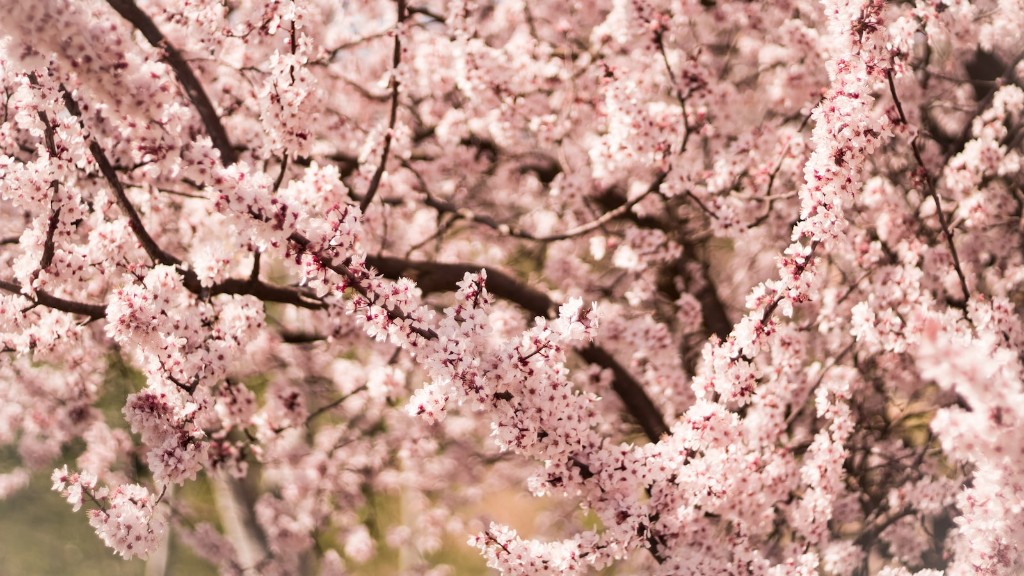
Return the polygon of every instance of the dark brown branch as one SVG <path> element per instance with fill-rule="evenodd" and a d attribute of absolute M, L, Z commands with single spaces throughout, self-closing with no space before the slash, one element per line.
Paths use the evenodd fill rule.
<path fill-rule="evenodd" d="M 367 256 L 365 264 L 377 269 L 381 275 L 393 280 L 403 277 L 413 279 L 424 293 L 449 291 L 468 273 L 475 273 L 483 269 L 487 273 L 487 289 L 497 296 L 513 302 L 536 316 L 548 317 L 556 308 L 555 303 L 544 293 L 521 283 L 511 276 L 496 269 L 469 264 L 455 264 L 405 260 L 397 258 Z M 662 416 L 639 383 L 607 352 L 595 345 L 591 345 L 592 352 L 581 352 L 581 356 L 593 358 L 602 367 L 611 369 L 617 378 L 613 386 L 622 399 L 628 410 L 638 421 L 650 440 L 656 442 L 668 429 Z M 299 233 L 292 233 L 288 238 L 298 249 L 310 253 L 319 259 L 322 265 L 347 279 L 353 289 L 365 297 L 369 296 L 359 277 L 343 263 L 335 263 L 327 256 L 312 249 L 311 242 Z M 433 330 L 413 325 L 410 329 L 424 339 L 435 339 L 439 336 Z M 394 319 L 408 320 L 408 315 L 399 309 L 388 309 L 387 313 Z"/>
<path fill-rule="evenodd" d="M 61 207 L 57 202 L 57 196 L 59 185 L 59 181 L 53 180 L 50 186 L 53 193 L 51 200 L 51 213 L 49 217 L 46 236 L 40 261 L 39 270 L 44 270 L 50 266 L 55 252 L 54 238 L 59 221 Z M 51 158 L 57 159 L 59 155 L 56 146 L 56 141 L 54 128 L 44 111 L 38 109 L 37 114 L 44 127 L 44 139 L 47 150 Z M 28 78 L 32 85 L 39 86 L 38 79 L 34 73 L 29 73 Z"/>
<path fill-rule="evenodd" d="M 939 195 L 921 154 L 918 142 L 919 135 L 915 135 L 911 142 L 912 152 L 922 176 L 928 195 L 932 197 L 941 229 L 952 258 L 954 268 L 959 280 L 965 302 L 971 298 L 965 275 L 962 269 L 958 253 L 954 243 L 952 232 L 947 218 L 942 209 Z M 896 91 L 892 71 L 886 70 L 888 85 L 898 113 L 900 121 L 903 125 L 908 125 L 908 121 Z"/>
<path fill-rule="evenodd" d="M 309 309 L 322 309 L 327 306 L 311 294 L 295 288 L 277 286 L 249 279 L 244 280 L 231 278 L 205 289 L 205 294 L 214 295 L 222 294 L 239 295 L 251 295 L 265 302 L 271 302 L 287 304 Z M 198 294 L 204 293 L 203 289 L 195 273 L 190 270 L 178 270 L 183 274 L 185 287 L 191 292 Z"/>
<path fill-rule="evenodd" d="M 276 192 L 279 190 L 284 180 L 289 161 L 289 157 L 287 152 L 285 152 L 282 158 L 281 163 L 280 170 L 278 175 L 274 182 L 273 191 Z"/>
<path fill-rule="evenodd" d="M 46 236 L 44 241 L 43 252 L 40 259 L 39 270 L 44 270 L 49 267 L 52 262 L 55 251 L 55 243 L 54 238 L 59 221 L 61 206 L 57 206 L 52 209 L 49 219 Z M 56 181 L 53 185 L 56 194 Z"/>
<path fill-rule="evenodd" d="M 409 7 L 407 11 L 411 14 L 419 14 L 437 22 L 442 23 L 446 20 L 444 16 L 439 13 L 433 11 L 428 8 L 415 6 L 417 7 Z"/>
<path fill-rule="evenodd" d="M 630 200 L 626 200 L 617 206 L 608 210 L 600 216 L 588 222 L 572 228 L 564 232 L 540 236 L 535 235 L 513 226 L 499 222 L 490 216 L 477 214 L 470 210 L 463 209 L 450 202 L 436 198 L 428 190 L 425 181 L 419 173 L 413 169 L 414 173 L 427 196 L 424 203 L 439 212 L 451 214 L 456 217 L 486 226 L 496 231 L 501 235 L 539 242 L 552 242 L 569 239 L 586 234 L 627 213 L 635 206 L 651 194 L 658 192 L 668 173 L 660 172 L 646 190 Z"/>
<path fill-rule="evenodd" d="M 289 344 L 310 344 L 327 340 L 327 337 L 315 333 L 292 331 L 280 329 L 277 334 L 281 337 L 282 342 Z"/>
<path fill-rule="evenodd" d="M 21 296 L 38 305 L 73 314 L 86 316 L 92 320 L 105 318 L 105 306 L 78 302 L 54 296 L 42 291 L 37 291 L 34 298 L 22 293 L 22 287 L 16 283 L 0 280 L 0 289 Z"/>
<path fill-rule="evenodd" d="M 614 376 L 612 383 L 612 387 L 642 428 L 645 434 L 652 442 L 656 442 L 669 431 L 661 413 L 639 383 L 632 376 L 610 353 L 601 347 L 591 344 L 587 348 L 576 349 L 581 358 L 588 362 L 611 370 Z"/>
<path fill-rule="evenodd" d="M 478 272 L 483 268 L 487 275 L 487 289 L 496 296 L 514 303 L 536 316 L 549 317 L 558 306 L 543 292 L 522 283 L 511 276 L 497 269 L 469 264 L 438 263 L 406 260 L 390 257 L 367 257 L 366 263 L 375 268 L 385 277 L 396 279 L 403 276 L 414 280 L 424 293 L 448 291 L 469 272 Z M 669 430 L 661 414 L 641 385 L 610 353 L 601 347 L 593 344 L 576 352 L 586 361 L 611 370 L 614 375 L 613 388 L 651 441 L 656 442 Z"/>
<path fill-rule="evenodd" d="M 396 123 L 399 95 L 399 82 L 395 75 L 401 62 L 401 28 L 407 16 L 406 0 L 397 0 L 397 20 L 394 43 L 392 67 L 392 75 L 390 80 L 391 96 L 390 111 L 388 129 L 385 135 L 383 149 L 380 162 L 371 178 L 367 191 L 359 205 L 360 211 L 365 213 L 373 199 L 378 189 L 386 167 Z"/>
<path fill-rule="evenodd" d="M 102 148 L 94 138 L 89 138 L 89 149 L 100 170 L 113 192 L 116 202 L 128 219 L 130 228 L 146 252 L 154 262 L 171 265 L 177 265 L 181 263 L 179 259 L 163 251 L 151 236 L 145 228 L 138 213 L 127 197 L 123 186 L 114 168 Z M 83 122 L 82 113 L 77 103 L 68 91 L 62 87 L 63 99 L 67 110 Z"/>
<path fill-rule="evenodd" d="M 550 298 L 543 292 L 521 283 L 510 275 L 495 268 L 463 263 L 443 263 L 409 260 L 394 257 L 380 256 L 367 256 L 366 261 L 367 265 L 377 269 L 380 274 L 391 279 L 405 277 L 415 281 L 423 293 L 434 293 L 452 290 L 456 283 L 462 281 L 466 273 L 476 273 L 482 269 L 486 271 L 488 291 L 501 298 L 514 302 L 534 316 L 548 317 L 556 307 Z"/>
<path fill-rule="evenodd" d="M 175 265 L 180 264 L 180 260 L 162 250 L 145 228 L 138 213 L 130 202 L 116 172 L 107 158 L 102 148 L 95 140 L 90 140 L 89 148 L 102 174 L 112 189 L 117 203 L 129 220 L 129 226 L 145 251 L 154 262 Z M 77 106 L 73 113 L 79 114 Z"/>
<path fill-rule="evenodd" d="M 258 248 L 254 248 L 253 253 L 253 265 L 250 273 L 249 282 L 254 283 L 259 281 L 261 258 L 261 253 Z"/>
<path fill-rule="evenodd" d="M 197 110 L 216 149 L 220 152 L 222 162 L 226 165 L 234 164 L 237 160 L 237 154 L 233 148 L 217 113 L 202 85 L 182 55 L 166 38 L 151 19 L 135 4 L 134 0 L 108 0 L 108 4 L 140 31 L 150 44 L 164 52 L 164 61 L 174 72 L 193 105 Z"/>

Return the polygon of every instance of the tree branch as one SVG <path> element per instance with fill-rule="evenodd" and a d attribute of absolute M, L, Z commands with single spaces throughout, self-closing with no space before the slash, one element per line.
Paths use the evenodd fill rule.
<path fill-rule="evenodd" d="M 234 295 L 251 295 L 265 302 L 271 302 L 287 304 L 309 309 L 324 309 L 326 305 L 307 292 L 294 288 L 277 286 L 258 281 L 229 278 L 206 289 L 209 295 L 227 294 Z M 202 293 L 204 289 L 200 284 L 197 276 L 190 270 L 178 270 L 184 275 L 183 283 L 188 290 L 196 294 Z"/>
<path fill-rule="evenodd" d="M 128 218 L 130 228 L 146 252 L 154 262 L 170 265 L 181 265 L 181 260 L 163 251 L 151 236 L 145 228 L 138 213 L 127 197 L 123 186 L 115 170 L 106 155 L 103 149 L 94 138 L 89 138 L 89 149 L 100 170 L 113 192 L 118 205 Z M 67 109 L 72 115 L 78 117 L 84 129 L 82 113 L 77 103 L 68 91 L 62 85 L 63 100 Z"/>
<path fill-rule="evenodd" d="M 548 317 L 556 307 L 553 301 L 543 292 L 520 282 L 508 274 L 496 268 L 464 263 L 443 263 L 424 261 L 407 260 L 395 257 L 367 255 L 366 263 L 379 271 L 381 275 L 391 279 L 406 277 L 414 280 L 424 293 L 430 293 L 452 290 L 456 283 L 462 280 L 466 273 L 475 273 L 483 269 L 487 275 L 487 290 L 497 296 L 515 303 L 535 316 Z"/>
<path fill-rule="evenodd" d="M 105 306 L 85 303 L 77 302 L 54 296 L 42 291 L 36 291 L 34 298 L 22 292 L 22 288 L 18 283 L 0 280 L 0 289 L 21 296 L 38 305 L 73 314 L 86 316 L 93 320 L 105 318 Z"/>
<path fill-rule="evenodd" d="M 424 293 L 448 291 L 469 272 L 487 271 L 487 290 L 499 297 L 514 303 L 536 316 L 549 317 L 558 306 L 543 292 L 522 283 L 506 273 L 494 268 L 469 264 L 414 261 L 390 257 L 376 257 L 368 256 L 365 263 L 375 268 L 385 277 L 396 279 L 403 276 L 414 280 Z M 586 361 L 611 370 L 614 375 L 613 388 L 651 441 L 656 442 L 669 430 L 662 415 L 641 385 L 606 349 L 591 343 L 587 348 L 578 349 L 577 353 Z"/>
<path fill-rule="evenodd" d="M 641 384 L 635 380 L 629 372 L 604 348 L 591 343 L 588 347 L 575 350 L 583 360 L 611 370 L 613 374 L 612 387 L 641 427 L 648 438 L 653 442 L 657 442 L 669 430 L 660 411 L 646 393 Z"/>
<path fill-rule="evenodd" d="M 220 152 L 222 161 L 226 165 L 233 165 L 237 160 L 237 154 L 233 148 L 217 113 L 202 85 L 182 55 L 167 39 L 151 19 L 135 4 L 134 0 L 108 0 L 109 5 L 143 34 L 150 44 L 164 52 L 164 62 L 170 66 L 202 120 L 215 148 Z"/>
<path fill-rule="evenodd" d="M 396 122 L 399 96 L 399 81 L 395 75 L 401 62 L 401 28 L 406 18 L 406 0 L 397 0 L 397 21 L 394 41 L 392 75 L 390 79 L 391 97 L 389 122 L 380 162 L 373 174 L 367 191 L 359 205 L 360 211 L 365 213 L 373 199 L 379 187 L 386 165 L 389 154 Z"/>
<path fill-rule="evenodd" d="M 436 198 L 430 193 L 425 181 L 418 172 L 406 162 L 406 167 L 413 172 L 426 195 L 425 204 L 439 212 L 451 214 L 458 218 L 481 224 L 490 228 L 502 235 L 539 242 L 551 242 L 570 239 L 590 232 L 627 213 L 635 206 L 651 194 L 658 192 L 667 176 L 668 172 L 660 172 L 646 190 L 630 200 L 625 200 L 616 207 L 608 209 L 605 213 L 591 221 L 569 229 L 564 232 L 540 236 L 535 235 L 504 223 L 499 222 L 490 216 L 477 214 L 470 210 L 461 208 L 450 202 Z"/>
<path fill-rule="evenodd" d="M 971 298 L 965 275 L 962 269 L 959 257 L 948 220 L 942 209 L 939 195 L 921 154 L 918 142 L 919 135 L 915 135 L 911 142 L 912 151 L 922 176 L 928 195 L 932 197 L 936 210 L 936 214 L 945 240 L 953 261 L 953 265 L 961 286 L 965 303 Z M 905 125 L 909 124 L 897 94 L 891 69 L 886 71 L 889 89 L 898 113 L 900 122 Z"/>
<path fill-rule="evenodd" d="M 53 180 L 50 185 L 53 193 L 51 200 L 51 213 L 48 220 L 47 231 L 39 266 L 39 271 L 44 270 L 50 266 L 55 252 L 54 238 L 59 221 L 61 207 L 56 198 L 59 188 L 58 180 Z M 52 159 L 57 159 L 59 155 L 56 146 L 56 141 L 54 128 L 45 112 L 40 109 L 37 114 L 44 127 L 44 139 L 48 153 Z M 38 79 L 34 73 L 29 73 L 28 78 L 32 85 L 39 86 Z"/>

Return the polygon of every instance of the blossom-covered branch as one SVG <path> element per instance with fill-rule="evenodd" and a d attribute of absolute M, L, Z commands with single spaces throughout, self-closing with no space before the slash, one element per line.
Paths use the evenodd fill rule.
<path fill-rule="evenodd" d="M 556 2 L 279 0 L 253 3 L 162 0 L 0 0 L 0 443 L 14 456 L 0 474 L 0 497 L 15 499 L 38 476 L 51 478 L 54 495 L 86 513 L 102 544 L 126 558 L 147 556 L 172 535 L 223 574 L 445 573 L 450 559 L 507 574 L 641 573 L 670 575 L 1010 576 L 1024 569 L 1023 389 L 1024 199 L 1024 14 L 1016 0 L 628 1 Z M 209 513 L 190 505 L 190 482 L 207 487 L 217 504 Z"/>

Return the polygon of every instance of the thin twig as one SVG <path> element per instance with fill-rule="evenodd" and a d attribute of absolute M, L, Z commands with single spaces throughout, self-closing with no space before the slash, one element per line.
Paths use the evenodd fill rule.
<path fill-rule="evenodd" d="M 918 134 L 910 141 L 914 157 L 922 173 L 928 195 L 932 198 L 935 205 L 937 217 L 948 248 L 951 254 L 954 268 L 959 280 L 965 302 L 971 298 L 967 283 L 954 242 L 952 233 L 947 218 L 942 209 L 939 195 L 921 154 L 918 142 Z M 899 116 L 900 122 L 905 125 L 909 125 L 907 118 L 897 94 L 891 69 L 886 70 L 888 85 Z"/>
<path fill-rule="evenodd" d="M 361 212 L 365 213 L 373 199 L 378 189 L 385 170 L 396 125 L 399 96 L 399 82 L 396 75 L 401 61 L 401 29 L 407 15 L 405 0 L 397 0 L 397 21 L 395 33 L 392 67 L 392 74 L 390 79 L 391 97 L 391 103 L 388 128 L 384 138 L 384 144 L 380 162 L 371 178 L 369 186 L 359 206 Z"/>
<path fill-rule="evenodd" d="M 367 390 L 367 386 L 365 384 L 360 386 L 348 393 L 343 395 L 335 400 L 319 408 L 308 415 L 305 421 L 307 425 L 318 416 L 329 411 L 343 403 L 348 399 L 361 392 Z"/>
<path fill-rule="evenodd" d="M 774 202 L 779 196 L 773 197 L 771 193 L 773 186 L 788 153 L 790 147 L 789 143 L 787 143 L 778 161 L 770 174 L 765 194 L 760 200 L 766 200 L 768 204 L 765 213 L 760 216 L 747 226 L 748 229 L 752 229 L 760 225 L 766 221 L 772 212 Z"/>
<path fill-rule="evenodd" d="M 388 30 L 385 29 L 380 31 L 346 41 L 327 51 L 327 62 L 333 62 L 336 56 L 343 51 L 358 47 L 368 42 L 382 38 L 388 35 Z"/>
<path fill-rule="evenodd" d="M 411 171 L 417 179 L 421 188 L 426 195 L 425 204 L 441 213 L 447 213 L 459 218 L 486 226 L 505 236 L 540 242 L 552 242 L 569 239 L 588 233 L 625 214 L 650 195 L 659 191 L 667 176 L 668 172 L 660 172 L 646 189 L 634 198 L 626 201 L 589 222 L 582 224 L 560 233 L 545 235 L 535 235 L 514 226 L 500 222 L 489 216 L 480 214 L 457 206 L 450 202 L 436 198 L 430 193 L 425 180 L 419 172 L 406 161 L 402 164 Z"/>
<path fill-rule="evenodd" d="M 59 222 L 61 207 L 58 202 L 59 180 L 52 180 L 50 186 L 52 190 L 51 201 L 51 213 L 48 220 L 47 231 L 40 260 L 39 271 L 44 270 L 50 266 L 55 252 L 55 243 L 54 238 Z M 47 151 L 51 158 L 56 160 L 59 156 L 56 146 L 55 130 L 46 113 L 42 110 L 38 110 L 37 114 L 44 127 L 44 138 Z M 35 73 L 29 73 L 28 78 L 31 84 L 38 87 L 39 83 Z"/>
<path fill-rule="evenodd" d="M 684 133 L 680 148 L 680 152 L 686 149 L 688 140 L 691 134 L 692 129 L 689 123 L 686 101 L 686 96 L 684 96 L 679 86 L 677 79 L 669 61 L 664 43 L 664 31 L 659 27 L 655 35 L 655 40 L 664 64 L 674 88 L 674 92 L 682 110 L 682 117 Z"/>

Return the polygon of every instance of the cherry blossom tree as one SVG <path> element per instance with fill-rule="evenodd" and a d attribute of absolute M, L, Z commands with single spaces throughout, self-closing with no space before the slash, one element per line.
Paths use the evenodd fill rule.
<path fill-rule="evenodd" d="M 227 574 L 342 574 L 379 555 L 400 555 L 407 574 L 447 573 L 429 560 L 447 534 L 478 548 L 489 566 L 503 574 L 637 573 L 695 575 L 1007 575 L 1024 571 L 1024 171 L 1024 5 L 1018 0 L 782 0 L 756 3 L 743 0 L 395 0 L 0 0 L 0 443 L 16 448 L 18 465 L 0 472 L 0 496 L 15 498 L 32 473 L 52 469 L 53 487 L 121 557 L 149 557 L 172 533 Z M 498 491 L 527 492 L 540 499 L 551 529 L 535 536 L 474 514 Z M 175 488 L 205 482 L 216 497 L 215 521 L 189 506 Z M 402 518 L 385 526 L 365 513 L 370 500 L 395 499 Z M 119 414 L 99 409 L 114 394 Z"/>

